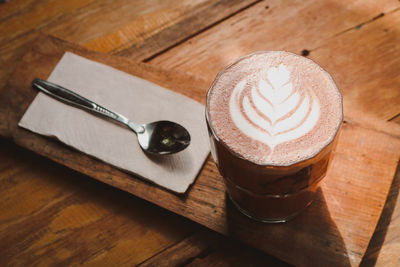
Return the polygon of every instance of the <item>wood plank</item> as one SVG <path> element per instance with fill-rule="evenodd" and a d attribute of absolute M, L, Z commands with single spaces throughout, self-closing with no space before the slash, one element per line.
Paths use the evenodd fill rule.
<path fill-rule="evenodd" d="M 142 263 L 138 266 L 142 267 L 159 266 L 264 266 L 267 262 L 269 266 L 291 266 L 259 251 L 245 246 L 237 241 L 231 240 L 214 232 L 203 229 L 199 229 L 196 233 L 181 241 Z"/>
<path fill-rule="evenodd" d="M 135 50 L 136 60 L 140 60 L 152 53 L 162 50 L 183 39 L 188 35 L 199 31 L 256 1 L 252 0 L 240 1 L 229 1 L 193 0 L 178 1 L 142 0 L 129 1 L 121 0 L 111 1 L 103 0 L 99 1 L 87 0 L 82 1 L 78 0 L 71 1 L 51 0 L 29 1 L 14 0 L 2 6 L 0 10 L 0 64 L 9 67 L 0 69 L 0 88 L 4 85 L 6 78 L 12 71 L 16 62 L 40 31 L 52 34 L 72 42 L 84 44 L 89 48 L 100 51 L 117 52 L 128 47 L 131 54 Z M 141 57 L 136 52 L 143 51 Z M 179 28 L 186 24 L 185 30 Z"/>
<path fill-rule="evenodd" d="M 136 264 L 182 239 L 195 229 L 192 223 L 131 195 L 115 189 L 20 148 L 1 138 L 0 143 L 0 192 L 0 257 L 2 266 L 20 266 L 53 264 L 70 265 L 80 264 L 91 265 L 107 265 Z"/>
<path fill-rule="evenodd" d="M 400 264 L 400 259 L 397 255 L 400 248 L 400 200 L 399 196 L 400 190 L 400 165 L 398 165 L 397 169 L 390 191 L 375 232 L 371 240 L 365 256 L 362 261 L 360 266 L 396 266 Z M 400 124 L 400 116 L 395 116 L 389 121 Z"/>
<path fill-rule="evenodd" d="M 333 73 L 336 81 L 343 94 L 344 100 L 344 110 L 348 113 L 352 111 L 352 106 L 357 106 L 357 114 L 372 113 L 381 118 L 387 120 L 398 114 L 400 110 L 400 37 L 400 7 L 393 12 L 365 25 L 358 29 L 354 29 L 333 38 L 311 52 L 310 57 L 320 63 L 328 72 Z"/>
<path fill-rule="evenodd" d="M 393 201 L 395 208 L 393 213 L 390 217 L 390 225 L 385 225 L 388 227 L 384 229 L 385 236 L 384 243 L 380 249 L 376 259 L 376 266 L 396 266 L 400 265 L 400 257 L 396 257 L 400 250 L 400 201 L 398 188 L 400 187 L 400 171 L 398 171 L 396 176 L 397 186 L 397 190 L 393 195 L 397 198 L 391 197 L 397 201 Z"/>
<path fill-rule="evenodd" d="M 57 39 L 44 37 L 38 41 L 21 61 L 17 72 L 12 75 L 2 94 L 6 93 L 8 97 L 0 98 L 0 107 L 6 110 L 0 113 L 0 120 L 9 122 L 0 126 L 2 135 L 12 136 L 15 142 L 51 159 L 104 182 L 129 192 L 179 214 L 219 232 L 239 239 L 271 254 L 296 265 L 309 265 L 311 260 L 314 264 L 349 265 L 358 265 L 367 247 L 369 240 L 373 233 L 387 195 L 400 153 L 400 131 L 389 134 L 379 125 L 372 126 L 350 120 L 344 124 L 342 132 L 331 167 L 314 204 L 304 213 L 291 222 L 277 226 L 253 222 L 242 215 L 227 201 L 223 184 L 214 163 L 209 158 L 197 180 L 186 195 L 179 196 L 163 190 L 139 179 L 134 179 L 129 175 L 87 156 L 81 154 L 54 141 L 21 129 L 15 125 L 37 92 L 30 88 L 29 82 L 34 76 L 47 77 L 66 49 L 91 59 L 108 64 L 122 70 L 150 80 L 188 95 L 192 93 L 195 99 L 204 101 L 204 80 L 191 78 L 178 72 L 163 71 L 155 66 L 137 63 L 120 57 L 115 57 L 85 50 Z"/>
<path fill-rule="evenodd" d="M 29 1 L 18 0 L 2 5 L 0 16 L 0 64 L 8 68 L 0 68 L 0 87 L 2 87 L 8 76 L 14 68 L 16 60 L 21 57 L 31 41 L 37 37 L 37 32 L 44 29 L 45 27 L 63 20 L 70 14 L 78 11 L 96 1 L 90 0 L 85 0 L 81 1 L 77 0 L 71 1 L 49 0 Z"/>
<path fill-rule="evenodd" d="M 399 68 L 400 62 L 400 1 L 387 1 L 352 1 L 350 5 L 348 1 L 286 1 L 284 5 L 279 1 L 262 2 L 252 7 L 224 22 L 151 60 L 150 63 L 190 73 L 211 80 L 215 77 L 216 73 L 236 58 L 260 50 L 285 50 L 300 54 L 305 49 L 311 52 L 309 57 L 328 70 L 336 81 L 344 96 L 345 112 L 350 112 L 349 106 L 356 105 L 362 112 L 369 111 L 384 119 L 389 119 L 400 111 L 400 92 L 399 88 L 400 82 Z M 380 14 L 386 14 L 383 18 Z"/>
<path fill-rule="evenodd" d="M 386 203 L 374 234 L 370 242 L 369 246 L 360 266 L 396 266 L 400 263 L 400 259 L 397 255 L 400 247 L 400 234 L 398 224 L 399 226 L 400 202 L 399 194 L 400 186 L 400 167 L 398 166 Z"/>
<path fill-rule="evenodd" d="M 184 239 L 158 254 L 152 257 L 141 263 L 138 267 L 148 267 L 152 266 L 156 267 L 161 266 L 183 266 L 187 264 L 195 258 L 204 253 L 210 249 L 211 244 L 217 243 L 220 244 L 220 239 L 214 234 L 209 231 L 205 231 L 203 228 L 192 235 Z"/>
<path fill-rule="evenodd" d="M 144 60 L 146 61 L 153 56 L 161 53 L 191 37 L 215 25 L 248 8 L 261 1 L 262 0 L 245 0 L 223 0 L 221 1 L 211 1 L 210 3 L 204 4 L 185 14 L 179 22 L 168 28 L 142 41 L 131 42 L 128 47 L 127 45 L 118 47 L 117 49 L 113 48 L 112 52 L 121 55 L 137 60 Z M 99 43 L 98 40 L 94 40 L 95 44 Z"/>
<path fill-rule="evenodd" d="M 398 114 L 391 119 L 390 121 L 395 123 L 400 124 L 400 113 Z"/>
<path fill-rule="evenodd" d="M 4 0 L 0 2 L 0 4 L 4 4 L 1 7 L 0 12 L 0 16 L 1 20 L 6 20 L 16 16 L 20 15 L 25 12 L 37 2 L 39 1 L 34 0 L 17 0 L 10 2 L 12 1 L 4 1 Z"/>

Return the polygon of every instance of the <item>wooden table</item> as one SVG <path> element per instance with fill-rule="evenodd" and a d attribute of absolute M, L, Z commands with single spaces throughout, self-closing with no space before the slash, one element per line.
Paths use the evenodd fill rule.
<path fill-rule="evenodd" d="M 132 59 L 192 74 L 211 82 L 217 72 L 235 58 L 259 50 L 286 50 L 309 57 L 315 60 L 333 75 L 343 93 L 345 111 L 361 117 L 364 112 L 373 114 L 382 119 L 400 123 L 400 4 L 399 0 L 329 1 L 289 1 L 271 0 L 267 1 L 235 0 L 210 1 L 204 0 L 165 1 L 147 0 L 126 1 L 84 0 L 77 1 L 43 0 L 12 0 L 0 5 L 0 88 L 5 82 L 30 43 L 42 31 L 98 51 L 125 56 Z M 24 150 L 4 139 L 0 139 L 0 265 L 130 265 L 154 266 L 167 265 L 286 265 L 279 260 L 208 230 L 188 220 Z M 400 175 L 397 173 L 376 231 L 361 265 L 395 266 L 400 264 L 400 201 L 398 197 L 400 185 Z"/>

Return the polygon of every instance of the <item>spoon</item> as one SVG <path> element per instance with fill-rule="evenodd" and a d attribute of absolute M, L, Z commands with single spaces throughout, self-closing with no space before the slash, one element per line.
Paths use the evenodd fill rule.
<path fill-rule="evenodd" d="M 158 121 L 146 124 L 142 124 L 134 123 L 124 116 L 110 110 L 72 91 L 61 86 L 48 81 L 35 78 L 32 82 L 33 86 L 48 95 L 72 105 L 90 111 L 121 123 L 127 126 L 136 133 L 140 147 L 146 152 L 155 155 L 164 155 L 178 152 L 186 148 L 190 143 L 190 134 L 184 127 L 176 123 L 169 121 Z"/>

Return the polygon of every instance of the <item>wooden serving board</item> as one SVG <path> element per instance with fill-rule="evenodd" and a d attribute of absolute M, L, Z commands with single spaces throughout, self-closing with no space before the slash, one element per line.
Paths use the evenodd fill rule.
<path fill-rule="evenodd" d="M 0 93 L 0 135 L 12 139 L 19 145 L 96 179 L 142 198 L 199 223 L 222 234 L 231 236 L 293 264 L 301 266 L 312 265 L 354 266 L 359 264 L 366 250 L 379 218 L 392 182 L 400 154 L 400 130 L 398 126 L 366 116 L 361 120 L 353 118 L 346 118 L 331 166 L 315 201 L 306 211 L 290 222 L 283 224 L 272 225 L 255 222 L 240 214 L 227 199 L 223 182 L 210 156 L 193 186 L 183 195 L 177 195 L 146 182 L 72 149 L 52 139 L 35 134 L 18 127 L 17 123 L 37 93 L 30 84 L 34 77 L 47 78 L 65 51 L 69 51 L 146 79 L 183 94 L 203 103 L 208 86 L 206 81 L 183 73 L 170 71 L 146 64 L 134 62 L 124 58 L 93 52 L 50 36 L 41 35 L 20 61 L 18 66 Z"/>

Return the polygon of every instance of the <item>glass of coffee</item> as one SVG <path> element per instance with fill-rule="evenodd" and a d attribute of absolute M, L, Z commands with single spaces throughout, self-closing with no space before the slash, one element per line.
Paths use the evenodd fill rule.
<path fill-rule="evenodd" d="M 237 208 L 244 214 L 254 219 L 264 222 L 284 222 L 294 217 L 311 203 L 321 181 L 325 177 L 343 118 L 342 109 L 342 97 L 331 76 L 310 59 L 283 51 L 266 51 L 256 53 L 240 58 L 228 66 L 218 74 L 207 94 L 206 117 L 210 138 L 212 155 L 223 178 L 230 198 Z"/>

